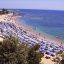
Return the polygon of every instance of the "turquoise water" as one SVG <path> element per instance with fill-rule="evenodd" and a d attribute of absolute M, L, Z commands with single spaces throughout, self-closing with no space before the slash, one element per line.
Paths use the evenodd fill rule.
<path fill-rule="evenodd" d="M 18 21 L 22 24 L 34 30 L 35 31 L 37 31 L 41 33 L 41 35 L 43 31 L 44 32 L 51 35 L 55 36 L 59 36 L 60 38 L 64 40 L 64 11 L 60 11 L 46 10 L 17 10 L 17 11 L 22 17 L 23 18 L 19 18 Z"/>

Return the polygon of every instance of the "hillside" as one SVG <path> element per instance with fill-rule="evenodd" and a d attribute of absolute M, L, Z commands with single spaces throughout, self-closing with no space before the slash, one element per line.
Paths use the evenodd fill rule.
<path fill-rule="evenodd" d="M 11 12 L 6 9 L 2 9 L 1 11 L 0 9 L 0 15 L 7 14 L 9 14 Z"/>

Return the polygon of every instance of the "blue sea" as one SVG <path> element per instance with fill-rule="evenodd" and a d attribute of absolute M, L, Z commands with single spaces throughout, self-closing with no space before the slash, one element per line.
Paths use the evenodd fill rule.
<path fill-rule="evenodd" d="M 52 10 L 37 10 L 23 9 L 16 9 L 18 10 L 13 10 L 16 11 L 19 15 L 23 16 L 21 18 L 17 19 L 17 21 L 25 26 L 30 28 L 33 29 L 33 30 L 38 32 L 42 34 L 44 32 L 51 35 L 56 37 L 57 36 L 61 39 L 63 39 L 64 41 L 64 11 Z"/>

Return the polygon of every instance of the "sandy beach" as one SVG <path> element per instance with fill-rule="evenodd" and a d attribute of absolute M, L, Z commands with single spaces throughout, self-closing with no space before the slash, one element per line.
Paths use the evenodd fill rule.
<path fill-rule="evenodd" d="M 41 60 L 41 64 L 44 64 L 42 63 L 47 64 L 55 64 L 55 62 L 52 62 L 51 58 L 54 58 L 50 56 L 50 59 L 48 59 L 44 58 L 48 55 L 45 54 L 43 58 L 41 58 L 42 62 Z"/>
<path fill-rule="evenodd" d="M 28 28 L 29 27 L 24 26 L 18 22 L 16 21 L 19 17 L 23 17 L 21 16 L 11 16 L 14 14 L 11 13 L 6 15 L 1 15 L 0 17 L 0 21 L 5 22 L 9 20 L 9 22 L 14 22 L 12 23 L 16 24 L 17 27 L 19 27 L 29 33 L 33 34 L 34 35 L 39 39 L 44 40 L 42 41 L 47 41 L 55 43 L 55 44 L 64 46 L 64 41 L 63 41 L 60 39 L 46 33 L 42 32 L 42 34 L 33 30 Z M 10 17 L 10 18 L 9 19 L 9 17 Z"/>
<path fill-rule="evenodd" d="M 15 23 L 17 26 L 18 27 L 19 27 L 26 31 L 27 32 L 28 32 L 34 35 L 39 39 L 43 39 L 42 40 L 55 43 L 55 44 L 64 46 L 64 41 L 63 41 L 60 39 L 48 34 L 43 32 L 42 34 L 34 31 L 34 30 L 27 28 L 29 27 L 23 26 L 24 25 L 17 23 L 19 22 L 15 22 Z"/>
<path fill-rule="evenodd" d="M 34 30 L 27 28 L 29 27 L 24 26 L 18 22 L 16 22 L 16 18 L 17 20 L 19 16 L 16 16 L 12 17 L 10 22 L 14 23 L 16 26 L 17 27 L 18 27 L 23 30 L 26 31 L 26 32 L 31 34 L 37 37 L 37 39 L 43 41 L 47 43 L 52 43 L 53 41 L 53 44 L 58 44 L 56 45 L 64 46 L 64 44 L 61 45 L 62 40 L 59 39 L 50 35 L 43 32 L 42 34 L 34 31 Z M 47 64 L 54 64 L 54 63 L 51 59 L 47 59 L 44 57 L 43 56 L 41 63 L 44 64 L 42 63 Z M 1 39 L 0 37 L 0 41 L 3 41 L 2 37 Z M 3 22 L 5 22 L 7 19 L 5 21 L 3 17 Z M 47 56 L 45 53 L 44 56 Z M 50 56 L 49 54 L 50 58 L 53 58 Z M 0 20 L 1 22 L 2 20 L 2 19 Z M 1 16 L 1 18 L 2 18 L 2 17 Z M 9 21 L 8 20 L 8 22 L 9 22 Z M 30 38 L 29 37 L 29 39 L 30 39 Z M 35 41 L 35 40 L 34 39 L 34 41 Z M 63 41 L 63 43 L 64 43 L 64 42 Z"/>

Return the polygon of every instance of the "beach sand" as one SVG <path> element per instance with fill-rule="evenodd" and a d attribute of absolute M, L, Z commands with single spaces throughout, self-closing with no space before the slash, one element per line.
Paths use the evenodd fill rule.
<path fill-rule="evenodd" d="M 51 60 L 52 57 L 50 56 L 49 55 L 50 59 L 48 59 L 44 58 L 48 55 L 45 54 L 43 58 L 41 58 L 41 62 L 39 63 L 44 64 L 54 64 L 56 63 Z"/>
<path fill-rule="evenodd" d="M 41 39 L 51 42 L 55 43 L 54 42 L 58 45 L 62 45 L 61 44 L 64 46 L 64 42 L 64 41 L 63 41 L 59 38 L 53 37 L 53 36 L 46 33 L 42 32 L 42 34 L 33 30 L 28 28 L 29 27 L 24 26 L 18 22 L 16 21 L 19 17 L 23 17 L 21 16 L 14 16 L 10 18 L 12 19 L 7 18 L 8 15 L 2 15 L 4 16 L 0 16 L 0 21 L 2 21 L 6 22 L 8 19 L 9 21 L 8 22 L 12 22 L 16 24 L 16 26 L 21 28 L 27 32 L 28 32 L 34 35 L 39 39 Z M 9 14 L 12 15 L 12 14 L 13 13 Z M 6 19 L 7 20 L 5 20 L 5 19 Z M 63 44 L 62 44 L 62 43 L 63 43 Z"/>
<path fill-rule="evenodd" d="M 34 30 L 27 28 L 29 27 L 23 26 L 23 25 L 16 22 L 15 25 L 16 23 L 17 27 L 19 27 L 26 31 L 27 32 L 28 32 L 34 35 L 39 39 L 41 39 L 48 42 L 53 42 L 53 45 L 55 43 L 56 44 L 64 47 L 64 42 L 60 39 L 52 36 L 43 32 L 42 34 L 39 33 L 34 31 Z M 45 56 L 41 58 L 41 64 L 56 64 L 56 62 L 53 62 L 51 59 L 52 57 L 53 59 L 53 57 L 49 55 L 50 59 L 49 59 L 44 58 L 48 55 L 46 54 L 43 55 Z M 60 44 L 63 43 L 62 45 Z"/>
<path fill-rule="evenodd" d="M 44 41 L 56 43 L 57 45 L 61 45 L 62 40 L 59 39 L 50 35 L 43 32 L 41 35 L 40 33 L 33 31 L 35 30 L 29 29 L 29 28 L 24 26 L 21 24 L 17 22 L 16 23 L 16 19 L 19 17 L 13 17 L 12 21 L 13 20 L 12 22 L 18 27 L 24 30 L 29 33 L 34 35 L 39 39 L 43 40 Z M 47 59 L 43 57 L 41 63 L 44 64 L 42 63 L 47 64 L 54 64 L 54 62 L 49 59 Z M 1 39 L 0 37 L 0 41 L 3 41 L 2 37 Z M 63 41 L 63 43 L 64 43 L 64 42 Z M 63 45 L 64 47 L 64 44 Z M 45 55 L 46 57 L 46 54 Z M 51 56 L 50 55 L 50 57 L 51 57 Z"/>
<path fill-rule="evenodd" d="M 4 41 L 2 40 L 4 39 L 0 37 L 0 42 Z"/>
<path fill-rule="evenodd" d="M 42 32 L 42 34 L 34 31 L 34 30 L 27 28 L 29 27 L 23 26 L 24 25 L 17 23 L 19 22 L 15 22 L 15 23 L 17 26 L 18 27 L 19 27 L 26 31 L 27 32 L 28 32 L 34 35 L 39 39 L 41 39 L 45 41 L 52 42 L 58 45 L 63 46 L 64 46 L 64 41 L 63 41 L 60 39 L 53 36 L 46 33 Z"/>

